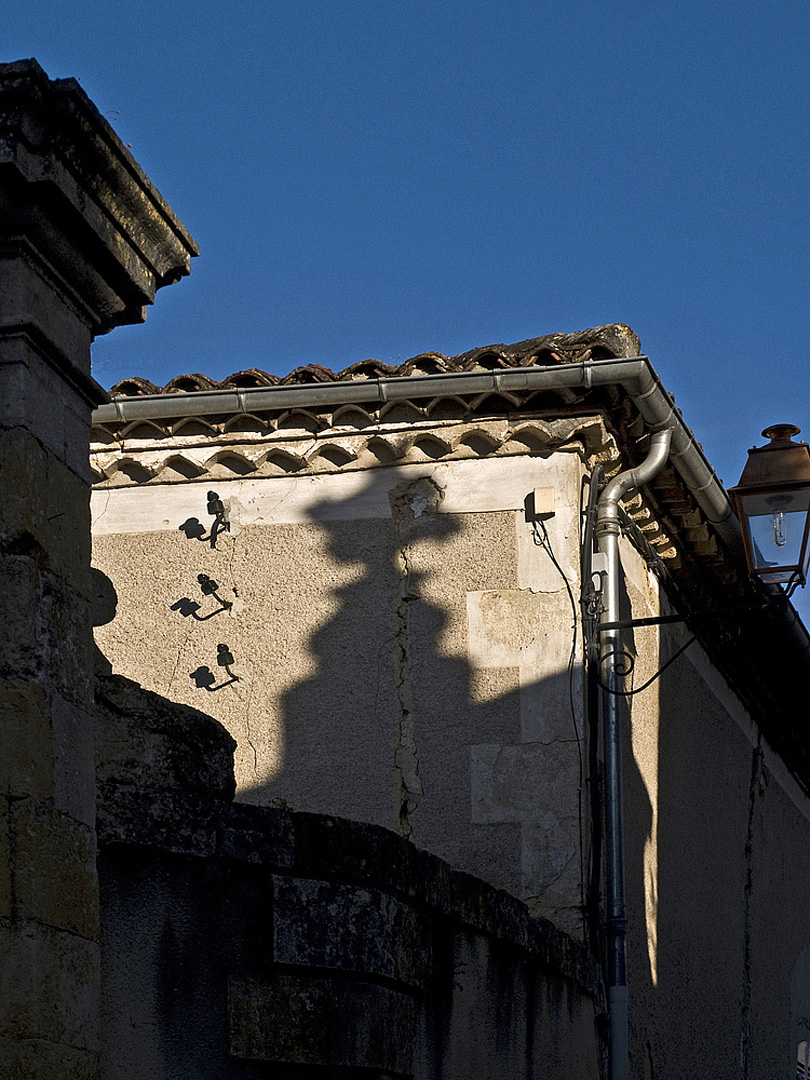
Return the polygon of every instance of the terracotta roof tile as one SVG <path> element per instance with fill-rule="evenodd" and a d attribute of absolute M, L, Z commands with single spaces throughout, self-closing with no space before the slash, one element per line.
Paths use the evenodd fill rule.
<path fill-rule="evenodd" d="M 181 392 L 194 392 L 212 390 L 218 388 L 220 384 L 216 381 L 207 376 L 197 373 L 175 376 L 164 388 L 164 393 Z"/>
<path fill-rule="evenodd" d="M 255 368 L 236 372 L 230 375 L 218 385 L 223 389 L 236 389 L 278 385 L 281 380 L 279 377 Z"/>
<path fill-rule="evenodd" d="M 140 377 L 135 376 L 124 379 L 115 384 L 110 392 L 114 395 L 133 397 L 136 396 L 151 395 L 163 392 L 163 388 L 157 386 L 150 381 Z"/>
<path fill-rule="evenodd" d="M 511 344 L 496 344 L 478 348 L 449 357 L 437 352 L 424 352 L 400 365 L 392 366 L 373 359 L 367 359 L 353 364 L 336 373 L 321 364 L 309 364 L 297 368 L 282 378 L 256 368 L 236 372 L 219 382 L 201 374 L 177 375 L 163 389 L 143 378 L 132 377 L 119 381 L 109 390 L 112 396 L 138 396 L 148 394 L 192 392 L 217 389 L 329 382 L 474 370 L 528 366 L 534 364 L 573 363 L 588 359 L 637 356 L 641 351 L 640 341 L 631 328 L 623 324 L 613 324 L 569 334 L 556 333 Z"/>
<path fill-rule="evenodd" d="M 324 366 L 315 364 L 309 364 L 295 369 L 279 381 L 281 385 L 315 383 L 332 382 L 337 381 L 340 377 Z"/>
<path fill-rule="evenodd" d="M 339 377 L 343 379 L 367 379 L 393 376 L 399 371 L 399 367 L 394 367 L 373 359 L 367 359 L 351 365 L 340 372 Z"/>

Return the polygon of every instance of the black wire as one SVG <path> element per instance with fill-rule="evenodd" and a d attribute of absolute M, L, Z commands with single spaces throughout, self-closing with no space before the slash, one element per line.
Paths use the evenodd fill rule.
<path fill-rule="evenodd" d="M 564 582 L 571 606 L 573 622 L 572 629 L 572 642 L 568 665 L 568 688 L 569 704 L 578 753 L 579 769 L 578 809 L 580 841 L 580 877 L 581 901 L 584 915 L 585 903 L 584 889 L 585 885 L 582 798 L 584 780 L 584 767 L 581 736 L 578 728 L 576 711 L 574 705 L 574 678 L 578 624 L 577 604 L 569 581 L 554 553 L 545 523 L 542 519 L 533 521 L 533 542 L 544 549 Z"/>
<path fill-rule="evenodd" d="M 562 578 L 571 604 L 573 623 L 572 629 L 573 631 L 571 651 L 568 663 L 569 685 L 569 702 L 572 720 L 578 744 L 580 739 L 573 699 L 573 674 L 575 666 L 578 620 L 577 605 L 569 582 L 553 551 L 546 527 L 545 522 L 541 520 L 533 522 L 534 543 L 546 550 L 552 563 Z M 542 538 L 538 533 L 542 529 Z"/>

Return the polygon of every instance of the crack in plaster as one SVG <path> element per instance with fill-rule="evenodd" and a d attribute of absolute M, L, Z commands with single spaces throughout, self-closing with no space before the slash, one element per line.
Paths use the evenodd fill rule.
<path fill-rule="evenodd" d="M 174 664 L 166 689 L 162 695 L 166 697 L 171 697 L 171 689 L 175 679 L 180 663 L 181 657 L 185 651 L 190 640 L 194 630 L 193 626 L 186 629 L 185 635 L 178 648 Z"/>
<path fill-rule="evenodd" d="M 763 784 L 763 760 L 764 754 L 760 737 L 753 751 L 744 855 L 745 874 L 744 893 L 743 954 L 740 1042 L 740 1064 L 743 1080 L 750 1080 L 751 1072 L 751 1040 L 752 1032 L 751 1009 L 752 986 L 751 925 L 751 905 L 753 890 L 753 851 L 756 803 Z"/>
<path fill-rule="evenodd" d="M 411 837 L 413 830 L 411 818 L 418 807 L 424 793 L 420 775 L 414 723 L 408 636 L 409 629 L 408 606 L 419 598 L 410 591 L 410 571 L 407 552 L 407 544 L 403 544 L 397 551 L 395 562 L 396 578 L 396 601 L 394 609 L 395 629 L 395 691 L 399 715 L 397 744 L 394 755 L 394 763 L 399 776 L 399 832 L 406 839 Z"/>
<path fill-rule="evenodd" d="M 243 529 L 253 525 L 264 518 L 270 517 L 276 513 L 285 503 L 289 501 L 296 492 L 298 487 L 298 477 L 295 477 L 287 492 L 280 497 L 275 503 L 263 509 L 256 509 L 252 517 L 241 519 L 240 525 Z M 239 502 L 237 503 L 241 518 L 241 512 L 247 514 L 250 504 L 250 500 L 246 505 Z"/>
<path fill-rule="evenodd" d="M 254 685 L 252 677 L 250 680 L 248 697 L 245 710 L 245 718 L 246 740 L 253 753 L 253 774 L 256 785 L 260 784 L 258 765 L 258 754 L 257 749 L 252 740 L 252 735 L 250 723 L 250 713 L 254 691 Z"/>
<path fill-rule="evenodd" d="M 108 487 L 104 489 L 106 493 L 106 499 L 104 500 L 104 504 L 100 514 L 96 517 L 93 523 L 94 526 L 105 516 L 108 511 L 112 495 L 112 489 Z"/>
<path fill-rule="evenodd" d="M 409 643 L 409 605 L 419 599 L 408 555 L 408 537 L 415 522 L 425 514 L 435 513 L 445 496 L 445 490 L 430 476 L 420 476 L 411 481 L 404 481 L 389 491 L 393 530 L 397 540 L 393 562 L 395 581 L 393 613 L 394 621 L 394 690 L 398 713 L 397 742 L 394 753 L 394 766 L 397 777 L 399 805 L 399 832 L 405 839 L 411 838 L 413 831 L 412 818 L 422 799 L 424 791 L 420 775 L 411 684 L 411 661 Z"/>
<path fill-rule="evenodd" d="M 577 852 L 574 850 L 556 875 L 550 879 L 541 893 L 523 897 L 524 902 L 528 904 L 532 903 L 536 905 L 548 904 L 547 893 L 566 873 L 571 865 L 577 858 Z M 554 905 L 557 906 L 571 906 L 569 905 Z"/>

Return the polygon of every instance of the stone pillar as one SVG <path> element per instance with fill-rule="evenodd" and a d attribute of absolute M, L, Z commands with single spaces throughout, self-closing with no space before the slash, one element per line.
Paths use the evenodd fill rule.
<path fill-rule="evenodd" d="M 99 930 L 95 818 L 88 444 L 91 408 L 108 397 L 89 375 L 92 338 L 122 324 L 140 322 L 157 289 L 186 275 L 197 246 L 74 79 L 50 81 L 34 60 L 0 65 L 0 589 L 4 624 L 0 647 L 0 1080 L 77 1080 L 96 1076 L 98 1054 Z"/>

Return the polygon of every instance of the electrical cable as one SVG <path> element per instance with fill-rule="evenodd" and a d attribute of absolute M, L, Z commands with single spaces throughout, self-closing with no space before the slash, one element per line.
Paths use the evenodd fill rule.
<path fill-rule="evenodd" d="M 573 697 L 573 674 L 575 667 L 577 633 L 578 629 L 578 621 L 577 606 L 571 586 L 553 551 L 545 524 L 542 520 L 533 522 L 533 535 L 534 543 L 544 549 L 564 582 L 571 606 L 573 623 L 572 627 L 573 633 L 571 651 L 568 663 L 569 687 L 569 702 L 573 726 L 578 744 L 580 746 L 580 737 Z M 542 537 L 539 533 L 542 528 Z"/>
<path fill-rule="evenodd" d="M 583 919 L 585 911 L 585 899 L 583 825 L 583 816 L 582 803 L 584 779 L 584 768 L 582 744 L 574 701 L 574 674 L 576 666 L 576 653 L 578 626 L 577 604 L 569 581 L 554 553 L 544 520 L 534 520 L 531 525 L 534 544 L 544 549 L 563 580 L 571 606 L 572 614 L 572 643 L 567 667 L 568 671 L 568 693 L 572 724 L 577 745 L 579 769 L 578 808 L 580 843 L 580 896 Z"/>

